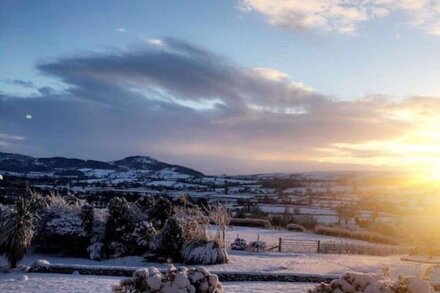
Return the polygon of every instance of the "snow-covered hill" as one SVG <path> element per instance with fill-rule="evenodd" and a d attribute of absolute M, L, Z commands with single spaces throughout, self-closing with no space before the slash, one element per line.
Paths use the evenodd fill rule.
<path fill-rule="evenodd" d="M 73 158 L 58 157 L 44 158 L 38 158 L 17 154 L 4 153 L 0 152 L 0 172 L 11 172 L 16 174 L 33 173 L 37 173 L 48 176 L 60 176 L 98 178 L 115 178 L 131 180 L 138 178 L 142 178 L 149 177 L 157 179 L 175 179 L 204 177 L 203 173 L 183 166 L 168 164 L 147 156 L 132 156 L 120 160 L 109 162 L 105 162 L 93 160 L 85 160 Z"/>

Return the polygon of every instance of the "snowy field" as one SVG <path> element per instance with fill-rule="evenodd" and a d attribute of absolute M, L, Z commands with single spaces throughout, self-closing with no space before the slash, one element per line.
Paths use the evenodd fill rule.
<path fill-rule="evenodd" d="M 282 230 L 269 229 L 246 227 L 234 226 L 229 229 L 226 233 L 226 243 L 232 243 L 237 236 L 244 239 L 248 242 L 257 240 L 257 236 L 261 241 L 265 241 L 269 246 L 273 244 L 278 244 L 279 237 L 284 238 L 300 240 L 310 240 L 333 241 L 343 242 L 358 243 L 368 243 L 363 241 L 344 238 L 322 235 L 312 233 L 290 232 L 292 231 Z M 215 226 L 213 226 L 213 231 L 215 231 Z"/>
<path fill-rule="evenodd" d="M 390 267 L 392 275 L 396 277 L 401 274 L 410 275 L 418 275 L 427 265 L 422 263 L 402 261 L 400 255 L 390 256 L 334 255 L 313 253 L 303 254 L 270 252 L 258 253 L 235 251 L 230 251 L 230 263 L 225 264 L 206 266 L 211 272 L 222 271 L 292 273 L 334 275 L 339 275 L 347 271 L 371 272 L 378 273 L 385 265 Z M 30 280 L 24 281 L 17 281 L 21 276 L 13 274 L 0 274 L 0 292 L 82 292 L 87 291 L 108 292 L 111 285 L 119 281 L 120 277 L 65 275 L 28 274 Z M 45 259 L 54 264 L 90 266 L 113 266 L 137 268 L 154 266 L 165 270 L 166 265 L 155 263 L 146 263 L 142 257 L 126 257 L 101 261 L 97 261 L 81 258 L 72 258 L 31 254 L 24 258 L 22 263 L 28 265 L 39 259 Z M 277 243 L 279 237 L 310 240 L 359 241 L 306 233 L 299 233 L 282 230 L 273 230 L 256 228 L 236 227 L 232 230 L 226 232 L 227 242 L 231 243 L 238 234 L 249 242 L 258 238 L 269 243 Z M 250 283 L 226 283 L 226 292 L 304 292 L 312 285 L 308 284 L 280 283 L 269 283 L 254 282 Z M 438 264 L 434 269 L 432 281 L 440 283 L 440 268 Z M 0 257 L 0 266 L 6 265 L 6 260 Z"/>
<path fill-rule="evenodd" d="M 230 263 L 207 266 L 210 271 L 270 272 L 300 273 L 311 274 L 341 274 L 347 271 L 374 272 L 379 272 L 383 266 L 389 266 L 393 275 L 405 274 L 410 275 L 417 275 L 425 265 L 421 263 L 411 262 L 401 260 L 402 255 L 384 256 L 340 255 L 310 253 L 306 254 L 269 252 L 256 253 L 240 251 L 230 251 Z M 232 243 L 238 234 L 249 242 L 259 238 L 269 244 L 278 244 L 278 237 L 310 240 L 326 240 L 350 242 L 363 242 L 361 241 L 307 233 L 290 232 L 285 230 L 277 230 L 243 227 L 234 227 L 234 229 L 226 232 L 227 243 Z M 46 259 L 53 264 L 103 266 L 143 267 L 154 266 L 160 268 L 165 268 L 164 264 L 145 262 L 142 257 L 136 256 L 98 261 L 82 258 L 72 258 L 33 254 L 25 257 L 22 263 L 29 265 L 39 259 Z M 434 279 L 440 281 L 440 272 L 436 269 L 434 273 Z M 6 265 L 6 260 L 0 257 L 0 266 Z"/>
<path fill-rule="evenodd" d="M 39 293 L 66 292 L 110 292 L 112 285 L 117 284 L 122 277 L 94 276 L 69 275 L 53 274 L 38 274 L 36 273 L 26 274 L 27 278 L 22 274 L 4 274 L 0 273 L 0 292 L 4 293 L 31 292 Z M 241 292 L 245 293 L 252 292 L 291 292 L 293 293 L 306 292 L 308 288 L 312 288 L 314 284 L 296 283 L 257 282 L 231 282 L 227 283 L 223 283 L 225 288 L 225 292 L 237 293 Z"/>

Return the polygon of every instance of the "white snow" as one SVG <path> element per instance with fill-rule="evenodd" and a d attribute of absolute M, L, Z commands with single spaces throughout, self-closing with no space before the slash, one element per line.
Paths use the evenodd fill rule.
<path fill-rule="evenodd" d="M 341 275 L 347 271 L 356 271 L 366 273 L 377 273 L 385 266 L 390 266 L 391 274 L 395 277 L 401 274 L 408 275 L 417 275 L 427 265 L 416 262 L 402 261 L 400 255 L 384 256 L 338 255 L 310 253 L 304 254 L 269 252 L 251 253 L 253 252 L 231 251 L 229 255 L 230 262 L 226 264 L 212 265 L 206 266 L 211 272 L 222 271 L 291 273 Z M 24 283 L 34 286 L 32 292 L 59 292 L 61 287 L 69 291 L 73 290 L 74 286 L 83 286 L 81 282 L 86 282 L 83 288 L 92 288 L 96 286 L 96 290 L 89 291 L 108 292 L 110 287 L 110 282 L 121 278 L 103 277 L 65 276 L 57 275 L 51 277 L 47 275 L 35 278 L 36 274 L 27 274 L 30 279 Z M 234 229 L 226 232 L 226 240 L 229 245 L 238 236 L 245 239 L 249 242 L 259 239 L 266 242 L 270 246 L 277 243 L 279 237 L 312 240 L 329 240 L 338 241 L 361 242 L 357 240 L 351 240 L 307 233 L 290 232 L 285 230 L 275 230 L 245 227 L 234 227 Z M 98 261 L 81 258 L 72 258 L 31 254 L 24 258 L 22 263 L 28 265 L 39 259 L 45 259 L 54 264 L 89 266 L 112 266 L 138 268 L 154 266 L 161 269 L 165 269 L 167 264 L 147 263 L 142 257 L 134 256 Z M 22 288 L 20 282 L 9 280 L 13 274 L 0 274 L 0 292 L 30 292 Z M 226 292 L 267 292 L 264 286 L 259 288 L 256 283 L 252 283 L 252 287 L 247 287 L 240 283 L 234 284 L 225 284 Z M 278 292 L 304 292 L 306 287 L 298 285 L 275 283 L 270 286 L 270 291 Z M 436 266 L 432 278 L 436 282 L 440 282 L 440 267 Z M 5 259 L 0 257 L 0 266 L 6 265 Z M 45 290 L 46 281 L 48 286 L 53 286 Z M 83 292 L 79 288 L 76 292 Z"/>
<path fill-rule="evenodd" d="M 351 255 L 313 254 L 301 254 L 272 252 L 256 253 L 249 252 L 231 251 L 229 255 L 230 261 L 228 264 L 210 265 L 205 266 L 212 272 L 221 271 L 260 272 L 294 273 L 311 274 L 317 274 L 340 275 L 347 271 L 353 271 L 378 273 L 385 266 L 390 266 L 393 277 L 400 274 L 411 275 L 417 275 L 426 265 L 419 263 L 402 261 L 400 256 L 373 256 Z M 141 257 L 126 257 L 108 260 L 100 261 L 78 258 L 70 258 L 42 255 L 30 255 L 25 258 L 22 263 L 28 265 L 39 259 L 45 259 L 54 264 L 89 266 L 102 266 L 106 267 L 111 266 L 134 268 L 139 268 L 153 266 L 162 269 L 166 269 L 166 264 L 150 263 L 145 263 Z M 438 267 L 433 274 L 433 280 L 440 283 L 440 271 Z M 0 259 L 0 265 L 6 265 L 5 259 Z"/>
<path fill-rule="evenodd" d="M 77 169 L 82 172 L 87 176 L 90 177 L 104 178 L 107 177 L 111 174 L 115 172 L 115 170 L 111 169 L 96 169 L 86 168 Z"/>
<path fill-rule="evenodd" d="M 27 292 L 42 293 L 67 292 L 111 292 L 112 285 L 118 284 L 123 277 L 99 276 L 90 276 L 71 274 L 73 275 L 49 274 L 40 274 L 36 273 L 26 274 L 29 280 L 24 280 L 23 275 L 18 273 L 8 274 L 0 273 L 0 292 L 5 293 Z M 304 283 L 259 282 L 229 282 L 223 283 L 226 292 L 234 293 L 265 292 L 290 292 L 295 293 L 304 292 L 308 289 L 312 288 L 314 284 Z"/>
<path fill-rule="evenodd" d="M 281 230 L 247 227 L 234 226 L 226 231 L 226 241 L 228 244 L 233 242 L 237 237 L 237 233 L 241 239 L 242 238 L 249 242 L 257 240 L 257 236 L 261 240 L 267 243 L 269 246 L 273 244 L 277 244 L 280 238 L 286 238 L 300 240 L 314 240 L 343 242 L 356 243 L 362 243 L 366 244 L 367 242 L 363 241 L 329 236 L 310 233 L 294 232 L 286 230 Z M 214 231 L 216 227 L 213 225 Z"/>

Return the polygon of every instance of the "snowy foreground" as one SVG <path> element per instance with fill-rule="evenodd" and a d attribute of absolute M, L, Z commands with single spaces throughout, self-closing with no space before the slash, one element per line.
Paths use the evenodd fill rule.
<path fill-rule="evenodd" d="M 340 275 L 347 271 L 371 272 L 375 273 L 379 272 L 385 266 L 389 266 L 391 271 L 392 275 L 396 277 L 401 274 L 408 275 L 418 275 L 421 270 L 428 265 L 421 263 L 402 261 L 400 256 L 388 256 L 384 257 L 378 256 L 346 255 L 318 254 L 269 253 L 259 253 L 231 252 L 229 264 L 211 265 L 206 266 L 211 272 L 222 271 L 260 272 L 294 273 L 311 274 Z M 162 269 L 166 269 L 166 265 L 158 263 L 145 263 L 142 257 L 125 257 L 116 259 L 100 261 L 96 261 L 78 258 L 70 258 L 41 255 L 32 255 L 25 257 L 22 263 L 28 265 L 39 259 L 47 259 L 51 264 L 101 266 L 110 266 L 129 267 L 136 268 L 153 266 Z M 434 270 L 433 281 L 440 282 L 440 268 Z M 0 259 L 0 266 L 6 264 L 4 259 Z"/>
<path fill-rule="evenodd" d="M 352 255 L 342 255 L 269 253 L 260 254 L 252 253 L 231 254 L 231 263 L 224 265 L 206 266 L 213 273 L 217 271 L 276 272 L 289 272 L 317 274 L 335 274 L 340 275 L 347 271 L 373 272 L 378 273 L 382 267 L 388 265 L 391 270 L 392 275 L 396 276 L 400 274 L 413 275 L 417 276 L 426 265 L 418 263 L 401 261 L 399 256 L 379 257 Z M 24 280 L 21 274 L 0 274 L 0 292 L 110 292 L 111 286 L 117 283 L 124 277 L 68 275 L 27 273 L 28 280 Z M 224 282 L 225 292 L 305 292 L 315 284 L 270 282 Z M 73 258 L 51 257 L 40 255 L 32 255 L 25 258 L 24 263 L 31 264 L 35 259 L 45 258 L 52 263 L 100 266 L 146 267 L 153 266 L 165 269 L 165 265 L 161 264 L 144 263 L 141 257 L 128 257 L 98 262 L 89 260 Z M 436 283 L 440 281 L 440 271 L 437 267 L 434 271 L 432 280 Z"/>
<path fill-rule="evenodd" d="M 399 255 L 389 256 L 337 255 L 312 253 L 308 254 L 282 253 L 272 252 L 258 253 L 230 251 L 230 262 L 226 264 L 206 266 L 212 273 L 219 271 L 295 273 L 308 274 L 341 275 L 348 271 L 379 273 L 384 266 L 389 266 L 392 276 L 396 277 L 401 274 L 417 276 L 427 265 L 422 263 L 403 261 Z M 109 292 L 112 284 L 117 284 L 122 277 L 91 276 L 48 274 L 27 274 L 28 280 L 16 281 L 21 278 L 19 274 L 0 274 L 0 292 L 82 292 L 86 291 Z M 166 268 L 166 264 L 146 263 L 142 257 L 126 257 L 101 261 L 97 261 L 81 258 L 71 258 L 33 254 L 24 257 L 23 264 L 28 265 L 39 259 L 45 259 L 54 264 L 90 266 L 114 266 L 135 268 L 152 266 L 162 269 Z M 251 228 L 234 227 L 235 229 L 227 232 L 227 242 L 231 243 L 237 234 L 249 241 L 255 240 L 259 236 L 260 240 L 275 244 L 279 237 L 301 239 L 352 241 L 344 239 L 305 233 L 296 233 L 285 231 Z M 238 283 L 224 283 L 226 292 L 304 292 L 314 284 L 258 282 L 240 282 Z M 436 283 L 440 282 L 440 267 L 435 266 L 432 279 Z M 0 266 L 6 265 L 5 260 L 0 257 Z"/>
<path fill-rule="evenodd" d="M 121 277 L 97 276 L 66 275 L 56 274 L 42 274 L 32 273 L 27 275 L 19 274 L 0 274 L 0 292 L 4 293 L 21 292 L 74 292 L 110 292 L 112 286 L 118 283 Z M 300 292 L 304 292 L 313 287 L 313 284 L 293 283 L 254 282 L 228 282 L 223 284 L 226 292 L 241 292 L 245 293 L 250 292 L 290 292 L 295 293 Z"/>
<path fill-rule="evenodd" d="M 305 254 L 269 252 L 257 253 L 238 251 L 230 251 L 230 263 L 206 266 L 211 272 L 220 271 L 263 272 L 293 273 L 314 274 L 340 275 L 348 271 L 370 272 L 377 273 L 385 266 L 389 266 L 392 274 L 396 277 L 401 274 L 410 275 L 417 275 L 426 265 L 421 263 L 411 262 L 401 260 L 402 255 L 384 256 L 340 255 L 309 253 Z M 240 238 L 244 238 L 248 243 L 258 238 L 270 245 L 278 243 L 279 237 L 307 240 L 336 241 L 366 243 L 361 241 L 307 233 L 290 232 L 285 230 L 280 230 L 244 227 L 234 227 L 226 232 L 226 243 L 232 243 L 238 234 Z M 24 258 L 22 263 L 29 265 L 39 259 L 47 259 L 51 264 L 105 266 L 142 267 L 154 266 L 158 268 L 165 269 L 167 265 L 158 263 L 146 263 L 142 257 L 125 257 L 100 261 L 96 261 L 83 258 L 70 258 L 42 255 L 31 255 Z M 434 270 L 433 279 L 440 282 L 440 270 Z M 0 257 L 0 266 L 6 265 L 5 260 Z"/>

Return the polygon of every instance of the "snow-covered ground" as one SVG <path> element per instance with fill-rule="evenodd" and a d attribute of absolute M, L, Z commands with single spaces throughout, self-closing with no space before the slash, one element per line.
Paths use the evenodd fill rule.
<path fill-rule="evenodd" d="M 337 275 L 349 271 L 372 272 L 377 273 L 385 266 L 389 266 L 393 276 L 398 276 L 399 274 L 416 275 L 427 265 L 421 263 L 409 262 L 400 260 L 400 256 L 389 256 L 385 257 L 375 256 L 347 255 L 315 254 L 269 253 L 231 252 L 230 257 L 230 262 L 226 264 L 206 266 L 211 272 L 220 271 L 263 272 L 294 273 L 311 274 L 324 274 Z M 29 255 L 22 262 L 28 266 L 38 259 L 46 259 L 53 264 L 99 266 L 115 266 L 132 267 L 136 268 L 153 266 L 164 269 L 167 267 L 163 264 L 153 263 L 147 263 L 140 257 L 125 257 L 116 259 L 100 261 L 96 261 L 78 258 L 70 258 L 41 255 Z M 440 269 L 434 269 L 433 280 L 440 282 Z M 0 265 L 5 265 L 5 260 L 1 259 Z"/>
<path fill-rule="evenodd" d="M 207 266 L 210 271 L 234 271 L 257 272 L 276 272 L 322 274 L 340 274 L 348 270 L 354 270 L 364 272 L 378 272 L 384 266 L 388 265 L 394 275 L 402 274 L 417 275 L 424 264 L 413 262 L 401 261 L 401 255 L 387 256 L 338 255 L 310 253 L 305 254 L 270 252 L 257 253 L 237 251 L 230 251 L 230 262 L 226 264 Z M 270 245 L 278 243 L 278 237 L 309 240 L 357 242 L 361 241 L 307 233 L 292 232 L 284 230 L 278 230 L 244 227 L 236 227 L 226 232 L 226 243 L 232 243 L 237 236 L 246 239 L 248 243 L 258 238 Z M 165 268 L 165 264 L 151 263 L 146 263 L 142 257 L 136 256 L 97 261 L 81 258 L 71 258 L 34 254 L 30 254 L 24 258 L 23 263 L 29 265 L 37 259 L 46 259 L 54 264 L 104 266 L 114 266 L 137 267 L 155 266 L 159 268 Z M 440 282 L 440 272 L 435 271 L 434 275 Z M 0 257 L 0 265 L 6 265 L 5 260 Z"/>
<path fill-rule="evenodd" d="M 206 266 L 211 272 L 222 271 L 290 273 L 312 274 L 339 275 L 347 271 L 371 272 L 378 273 L 384 266 L 388 266 L 395 277 L 401 274 L 410 275 L 418 275 L 427 265 L 422 263 L 402 261 L 400 255 L 390 256 L 335 255 L 314 253 L 304 254 L 269 252 L 259 253 L 236 251 L 230 251 L 230 262 L 226 264 Z M 31 292 L 49 292 L 53 289 L 57 291 L 70 291 L 84 282 L 90 288 L 97 286 L 96 290 L 88 291 L 108 292 L 110 285 L 121 278 L 110 277 L 91 277 L 72 275 L 68 276 L 58 275 L 47 275 L 29 274 L 29 280 L 20 282 L 9 280 L 14 278 L 13 274 L 0 274 L 0 292 L 30 292 L 24 286 L 33 286 Z M 228 244 L 232 242 L 238 234 L 249 242 L 258 238 L 269 243 L 277 243 L 279 237 L 299 239 L 349 241 L 356 241 L 307 233 L 299 233 L 282 230 L 275 230 L 241 227 L 236 227 L 232 230 L 227 231 L 226 235 Z M 39 259 L 46 259 L 53 264 L 99 266 L 148 267 L 153 266 L 164 269 L 166 265 L 155 263 L 146 263 L 142 257 L 126 257 L 101 261 L 97 261 L 81 258 L 70 258 L 44 255 L 30 254 L 24 258 L 22 263 L 28 265 Z M 305 292 L 308 285 L 283 283 L 251 283 L 247 285 L 240 283 L 228 283 L 226 292 L 268 292 L 270 287 L 270 291 L 279 292 Z M 440 282 L 440 266 L 436 266 L 433 275 L 433 281 Z M 0 258 L 0 266 L 6 265 L 5 259 Z M 79 288 L 76 292 L 82 292 Z"/>
<path fill-rule="evenodd" d="M 66 275 L 56 274 L 38 274 L 36 273 L 26 274 L 27 278 L 22 274 L 4 274 L 0 273 L 0 292 L 6 293 L 29 292 L 41 293 L 64 292 L 110 292 L 112 285 L 118 284 L 121 277 L 99 276 Z M 304 292 L 309 288 L 313 287 L 313 284 L 297 283 L 258 282 L 231 282 L 227 283 L 223 283 L 225 288 L 225 292 L 237 293 L 240 292 L 246 293 L 251 292 L 290 292 L 295 293 Z"/>
<path fill-rule="evenodd" d="M 284 238 L 300 240 L 313 240 L 330 241 L 334 241 L 356 243 L 368 243 L 364 241 L 343 238 L 309 233 L 294 232 L 285 230 L 268 229 L 247 227 L 234 226 L 229 229 L 226 233 L 226 243 L 232 243 L 237 236 L 244 239 L 248 242 L 257 240 L 257 236 L 261 241 L 265 241 L 269 245 L 274 244 L 278 244 L 279 238 Z M 215 230 L 215 226 L 213 226 L 213 230 Z"/>

